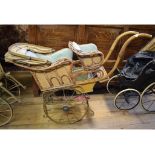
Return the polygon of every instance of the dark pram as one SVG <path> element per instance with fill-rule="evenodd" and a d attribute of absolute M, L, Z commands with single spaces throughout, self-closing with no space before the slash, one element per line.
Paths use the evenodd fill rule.
<path fill-rule="evenodd" d="M 126 64 L 120 72 L 119 70 L 119 74 L 114 76 L 108 81 L 107 86 L 107 90 L 111 93 L 113 93 L 112 88 L 112 82 L 116 89 L 117 86 L 117 91 L 119 91 L 115 97 L 114 103 L 117 108 L 123 110 L 128 110 L 132 109 L 137 106 L 139 102 L 141 102 L 144 109 L 150 112 L 154 112 L 155 110 L 155 50 L 153 47 L 155 39 L 152 40 L 152 41 L 139 52 L 132 56 L 128 59 Z"/>

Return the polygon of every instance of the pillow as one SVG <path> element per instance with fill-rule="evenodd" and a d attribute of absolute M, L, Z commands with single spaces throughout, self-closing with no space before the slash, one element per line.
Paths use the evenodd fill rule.
<path fill-rule="evenodd" d="M 79 46 L 76 42 L 72 42 L 72 46 L 77 50 L 81 50 Z"/>
<path fill-rule="evenodd" d="M 73 50 L 75 49 L 76 50 L 79 52 L 84 53 L 91 53 L 96 51 L 97 53 L 98 50 L 96 45 L 92 43 L 85 44 L 79 45 L 75 42 L 71 42 L 70 40 L 69 45 L 70 48 L 70 43 L 74 49 Z"/>
<path fill-rule="evenodd" d="M 66 58 L 70 60 L 74 59 L 73 58 L 73 53 L 69 48 L 66 48 L 62 49 L 53 53 L 48 54 L 44 54 L 36 53 L 36 56 L 39 58 L 47 60 L 53 63 L 54 63 L 59 60 Z"/>
<path fill-rule="evenodd" d="M 92 43 L 88 43 L 90 44 L 85 44 L 79 45 L 80 49 L 81 49 L 82 53 L 88 53 L 97 52 L 98 50 L 96 45 Z"/>

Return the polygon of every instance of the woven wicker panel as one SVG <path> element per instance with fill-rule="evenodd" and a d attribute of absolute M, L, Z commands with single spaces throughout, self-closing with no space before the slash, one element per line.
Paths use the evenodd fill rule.
<path fill-rule="evenodd" d="M 58 74 L 62 81 L 61 81 L 63 85 L 70 85 L 72 83 L 70 78 L 69 71 L 68 69 L 67 71 L 67 67 L 63 67 L 58 69 Z"/>
<path fill-rule="evenodd" d="M 61 80 L 58 75 L 57 69 L 52 71 L 51 71 L 46 74 L 46 75 L 49 80 L 48 81 L 51 87 L 51 88 L 61 86 Z"/>
<path fill-rule="evenodd" d="M 47 75 L 44 73 L 33 73 L 33 75 L 40 89 L 42 90 L 50 88 L 50 85 L 47 79 Z"/>
<path fill-rule="evenodd" d="M 82 60 L 85 66 L 92 66 L 93 64 L 93 62 L 91 58 L 82 58 Z"/>
<path fill-rule="evenodd" d="M 56 87 L 60 87 L 61 86 L 60 81 L 57 77 L 52 77 L 50 80 L 50 82 L 52 85 L 51 89 L 53 86 L 53 88 Z"/>
<path fill-rule="evenodd" d="M 93 62 L 94 64 L 98 64 L 101 63 L 101 57 L 97 56 L 95 57 L 93 57 Z"/>

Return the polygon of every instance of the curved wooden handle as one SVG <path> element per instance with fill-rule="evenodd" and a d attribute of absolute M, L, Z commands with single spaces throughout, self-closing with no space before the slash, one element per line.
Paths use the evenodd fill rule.
<path fill-rule="evenodd" d="M 147 38 L 152 38 L 152 35 L 144 33 L 139 33 L 141 34 L 137 34 L 130 37 L 124 44 L 121 49 L 119 53 L 119 57 L 125 56 L 124 55 L 127 47 L 130 43 L 130 42 L 138 38 L 144 38 L 142 37 Z"/>
<path fill-rule="evenodd" d="M 116 37 L 116 38 L 113 43 L 110 49 L 103 62 L 103 66 L 105 64 L 113 52 L 116 46 L 120 40 L 121 39 L 126 36 L 128 35 L 132 35 L 139 34 L 139 32 L 133 31 L 128 31 L 126 32 L 125 32 Z"/>
<path fill-rule="evenodd" d="M 139 33 L 141 34 L 137 34 L 132 36 L 128 39 L 127 40 L 123 45 L 119 53 L 113 68 L 112 69 L 108 74 L 108 77 L 111 77 L 114 72 L 117 68 L 118 66 L 122 61 L 121 61 L 123 58 L 125 54 L 127 46 L 132 42 L 130 41 L 132 41 L 138 38 L 144 38 L 142 37 L 148 38 L 152 38 L 152 35 L 144 33 Z"/>
<path fill-rule="evenodd" d="M 152 39 L 152 40 L 141 49 L 141 51 L 145 51 L 149 50 L 150 51 L 154 51 L 155 49 L 155 38 Z"/>

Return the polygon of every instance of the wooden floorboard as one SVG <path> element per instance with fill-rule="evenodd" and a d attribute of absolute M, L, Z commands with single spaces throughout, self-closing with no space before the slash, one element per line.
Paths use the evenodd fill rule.
<path fill-rule="evenodd" d="M 94 112 L 94 116 L 84 118 L 83 120 L 77 123 L 73 124 L 62 124 L 57 124 L 51 121 L 47 118 L 45 117 L 42 104 L 42 97 L 34 97 L 32 93 L 32 86 L 30 82 L 32 80 L 23 80 L 23 78 L 30 79 L 31 77 L 30 75 L 24 76 L 22 75 L 20 80 L 22 80 L 27 87 L 27 89 L 23 91 L 22 90 L 21 103 L 15 104 L 13 106 L 14 114 L 12 119 L 10 123 L 0 128 L 3 129 L 155 129 L 155 114 L 148 114 L 142 109 L 140 105 L 135 108 L 134 110 L 128 111 L 120 111 L 115 108 L 113 104 L 113 100 L 114 96 L 112 96 L 106 93 L 102 94 L 92 94 L 91 93 L 89 102 L 91 108 Z"/>

